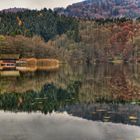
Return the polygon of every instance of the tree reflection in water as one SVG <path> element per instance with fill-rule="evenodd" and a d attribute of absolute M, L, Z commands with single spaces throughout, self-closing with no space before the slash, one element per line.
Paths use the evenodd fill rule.
<path fill-rule="evenodd" d="M 66 111 L 70 114 L 91 120 L 94 120 L 129 124 L 138 125 L 140 126 L 140 111 L 139 107 L 140 101 L 140 76 L 140 65 L 107 65 L 95 65 L 89 66 L 85 65 L 73 66 L 66 65 L 61 67 L 59 70 L 52 73 L 43 71 L 39 71 L 32 73 L 21 73 L 21 77 L 15 77 L 17 78 L 9 77 L 2 77 L 0 83 L 0 92 L 1 90 L 0 99 L 0 109 L 5 110 L 16 112 L 23 111 L 25 112 L 40 111 L 43 113 L 50 113 L 54 111 L 59 111 L 61 112 Z"/>
<path fill-rule="evenodd" d="M 78 94 L 77 94 L 79 91 L 80 82 L 76 81 L 78 82 L 74 82 L 69 85 L 68 85 L 66 89 L 58 88 L 52 84 L 50 84 L 44 85 L 40 92 L 31 91 L 27 91 L 27 92 L 22 94 L 16 93 L 10 93 L 0 94 L 0 109 L 4 110 L 8 110 L 16 112 L 17 111 L 25 111 L 29 112 L 34 111 L 40 111 L 45 114 L 49 112 L 50 114 L 52 111 L 56 111 L 61 107 L 74 103 L 78 100 Z"/>

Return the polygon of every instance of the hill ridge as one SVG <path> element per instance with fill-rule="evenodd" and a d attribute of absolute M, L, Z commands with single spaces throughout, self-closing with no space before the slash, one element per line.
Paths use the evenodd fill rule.
<path fill-rule="evenodd" d="M 58 14 L 63 15 L 75 17 L 84 18 L 93 18 L 91 19 L 98 18 L 96 19 L 103 18 L 112 18 L 123 17 L 132 18 L 136 18 L 140 16 L 140 0 L 87 0 L 80 2 L 69 5 L 66 9 L 62 8 L 56 8 L 54 9 Z"/>

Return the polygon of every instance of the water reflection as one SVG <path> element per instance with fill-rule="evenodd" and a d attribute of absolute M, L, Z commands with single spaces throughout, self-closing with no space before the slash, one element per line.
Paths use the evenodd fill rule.
<path fill-rule="evenodd" d="M 20 111 L 29 112 L 35 112 L 40 111 L 45 114 L 50 113 L 54 111 L 62 112 L 66 111 L 74 116 L 76 116 L 90 120 L 106 122 L 122 123 L 127 124 L 136 125 L 140 126 L 140 106 L 139 108 L 140 100 L 140 65 L 121 65 L 102 64 L 98 65 L 93 65 L 89 66 L 85 65 L 71 65 L 62 65 L 59 69 L 51 71 L 41 70 L 43 71 L 38 70 L 33 72 L 29 71 L 20 71 L 20 76 L 1 76 L 0 85 L 0 110 L 8 110 L 14 112 L 22 112 Z"/>
<path fill-rule="evenodd" d="M 138 127 L 119 124 L 108 123 L 94 122 L 89 121 L 75 117 L 70 116 L 67 114 L 62 114 L 54 113 L 50 115 L 49 114 L 45 116 L 39 113 L 30 113 L 32 114 L 21 113 L 13 114 L 15 113 L 3 112 L 1 110 L 0 115 L 0 139 L 3 140 L 47 140 L 74 140 L 78 139 L 83 140 L 136 140 L 140 138 L 140 128 Z"/>
<path fill-rule="evenodd" d="M 62 109 L 61 110 L 61 111 L 65 111 L 65 110 L 70 114 L 74 116 L 75 116 L 89 120 L 97 121 L 108 122 L 120 123 L 127 124 L 136 125 L 140 126 L 140 109 L 139 105 L 125 104 L 93 104 L 89 103 L 91 104 L 79 104 L 68 106 Z"/>

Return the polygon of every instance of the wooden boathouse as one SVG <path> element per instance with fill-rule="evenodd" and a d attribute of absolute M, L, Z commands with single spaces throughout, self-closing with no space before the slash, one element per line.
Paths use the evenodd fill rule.
<path fill-rule="evenodd" d="M 1 67 L 6 68 L 15 68 L 16 66 L 16 61 L 19 60 L 20 56 L 21 55 L 15 54 L 0 54 L 0 63 Z"/>

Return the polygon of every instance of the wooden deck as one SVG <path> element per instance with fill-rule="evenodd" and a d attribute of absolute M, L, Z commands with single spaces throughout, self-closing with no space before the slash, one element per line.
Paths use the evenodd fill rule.
<path fill-rule="evenodd" d="M 16 68 L 16 63 L 11 63 L 13 62 L 9 63 L 11 62 L 2 62 L 1 65 L 1 67 L 6 68 Z"/>

